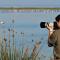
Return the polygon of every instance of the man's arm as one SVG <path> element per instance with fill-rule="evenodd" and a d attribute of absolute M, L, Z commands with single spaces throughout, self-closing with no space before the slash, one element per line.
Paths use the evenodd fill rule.
<path fill-rule="evenodd" d="M 57 39 L 56 33 L 57 32 L 53 30 L 53 26 L 48 26 L 47 24 L 48 34 L 48 45 L 49 47 L 54 46 Z"/>
<path fill-rule="evenodd" d="M 57 39 L 56 32 L 55 31 L 51 31 L 49 30 L 48 42 L 48 46 L 51 47 L 51 46 L 55 46 L 56 41 Z"/>
<path fill-rule="evenodd" d="M 53 31 L 48 30 L 48 45 L 49 47 L 53 46 L 50 41 L 50 38 L 53 33 Z"/>

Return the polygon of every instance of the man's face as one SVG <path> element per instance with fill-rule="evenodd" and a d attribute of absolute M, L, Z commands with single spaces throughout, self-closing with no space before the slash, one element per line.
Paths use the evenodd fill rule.
<path fill-rule="evenodd" d="M 60 29 L 60 19 L 57 23 L 57 24 Z"/>

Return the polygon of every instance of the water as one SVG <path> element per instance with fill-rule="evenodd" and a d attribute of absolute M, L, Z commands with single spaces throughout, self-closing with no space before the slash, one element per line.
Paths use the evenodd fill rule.
<path fill-rule="evenodd" d="M 20 47 L 21 49 L 23 45 L 25 49 L 26 48 L 29 47 L 30 55 L 32 50 L 34 46 L 34 45 L 37 40 L 40 41 L 41 41 L 41 46 L 40 44 L 41 50 L 40 48 L 39 57 L 41 55 L 45 56 L 45 60 L 48 60 L 48 58 L 53 56 L 53 48 L 48 47 L 47 40 L 48 42 L 48 30 L 46 29 L 41 29 L 40 26 L 40 22 L 43 21 L 48 22 L 46 21 L 51 22 L 52 22 L 56 19 L 55 18 L 60 12 L 55 12 L 57 13 L 53 12 L 55 13 L 44 13 L 38 12 L 40 13 L 36 12 L 29 12 L 31 13 L 27 12 L 23 13 L 23 12 L 18 13 L 4 13 L 2 14 L 1 12 L 0 16 L 0 20 L 4 20 L 5 22 L 5 24 L 3 25 L 0 24 L 0 28 L 1 32 L 3 29 L 6 30 L 6 36 L 8 36 L 7 32 L 9 28 L 13 29 L 13 24 L 15 29 L 16 34 L 15 32 L 15 44 L 18 49 Z M 12 44 L 12 32 L 11 34 L 11 46 Z M 15 22 L 14 24 L 12 22 L 12 21 L 14 18 Z M 24 34 L 24 36 L 21 35 L 21 32 L 25 33 Z M 43 60 L 44 60 L 42 56 L 41 58 Z M 7 38 L 8 40 L 8 37 Z"/>

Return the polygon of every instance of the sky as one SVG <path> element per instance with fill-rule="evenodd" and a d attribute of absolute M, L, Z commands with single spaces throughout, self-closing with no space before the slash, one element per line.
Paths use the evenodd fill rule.
<path fill-rule="evenodd" d="M 0 7 L 60 7 L 60 0 L 0 0 Z"/>

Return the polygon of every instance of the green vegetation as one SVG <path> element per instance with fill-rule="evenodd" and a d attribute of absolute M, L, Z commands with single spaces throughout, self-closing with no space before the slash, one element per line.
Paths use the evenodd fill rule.
<path fill-rule="evenodd" d="M 0 10 L 60 10 L 60 8 L 46 8 L 34 7 L 0 7 Z"/>

